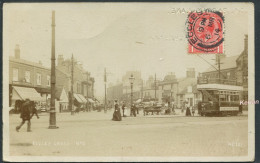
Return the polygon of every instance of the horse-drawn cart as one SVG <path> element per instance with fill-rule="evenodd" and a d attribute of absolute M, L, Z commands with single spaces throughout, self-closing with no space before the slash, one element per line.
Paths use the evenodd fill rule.
<path fill-rule="evenodd" d="M 144 116 L 149 115 L 147 114 L 152 113 L 153 116 L 155 111 L 156 114 L 157 113 L 158 116 L 161 111 L 161 106 L 148 106 L 150 107 L 145 107 L 143 110 Z"/>

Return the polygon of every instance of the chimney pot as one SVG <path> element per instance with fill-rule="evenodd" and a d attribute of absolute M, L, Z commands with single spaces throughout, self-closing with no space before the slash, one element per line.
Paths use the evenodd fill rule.
<path fill-rule="evenodd" d="M 15 57 L 16 59 L 20 59 L 20 48 L 18 44 L 15 46 Z"/>

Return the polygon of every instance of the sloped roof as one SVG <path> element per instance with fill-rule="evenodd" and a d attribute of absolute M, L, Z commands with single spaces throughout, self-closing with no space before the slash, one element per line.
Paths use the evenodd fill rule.
<path fill-rule="evenodd" d="M 234 68 L 236 68 L 236 59 L 240 56 L 238 55 L 234 56 L 233 56 L 222 58 L 220 62 L 221 62 L 220 67 L 221 70 L 229 69 Z M 214 67 L 210 66 L 205 72 L 208 72 L 217 71 Z M 215 67 L 217 68 L 217 64 Z"/>
<path fill-rule="evenodd" d="M 62 94 L 63 87 L 56 87 L 55 92 L 55 98 L 59 100 L 60 100 L 61 92 Z"/>
<path fill-rule="evenodd" d="M 16 58 L 12 56 L 9 56 L 9 61 L 11 61 L 19 63 L 25 64 L 36 67 L 44 69 L 50 70 L 50 68 L 45 67 L 38 63 L 29 61 L 28 60 L 20 59 Z"/>
<path fill-rule="evenodd" d="M 174 75 L 167 75 L 165 76 L 163 81 L 175 81 L 176 80 L 176 76 Z"/>

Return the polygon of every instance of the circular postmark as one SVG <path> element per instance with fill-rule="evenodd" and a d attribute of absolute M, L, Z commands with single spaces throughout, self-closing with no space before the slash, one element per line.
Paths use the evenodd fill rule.
<path fill-rule="evenodd" d="M 187 27 L 187 36 L 189 44 L 199 51 L 208 52 L 216 52 L 216 51 L 221 44 L 222 44 L 224 40 L 223 35 L 224 34 L 223 29 L 223 15 L 219 12 L 191 12 L 188 16 L 187 23 L 186 21 Z"/>

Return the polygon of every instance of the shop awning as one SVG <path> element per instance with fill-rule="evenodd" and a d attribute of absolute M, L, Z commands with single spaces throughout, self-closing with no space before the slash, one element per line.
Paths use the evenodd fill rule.
<path fill-rule="evenodd" d="M 86 98 L 82 95 L 81 94 L 77 94 L 80 99 L 85 103 L 87 103 L 87 102 Z"/>
<path fill-rule="evenodd" d="M 138 103 L 139 103 L 143 100 L 139 99 L 135 102 Z"/>
<path fill-rule="evenodd" d="M 41 96 L 34 88 L 30 88 L 24 87 L 13 86 L 12 96 L 12 100 L 24 100 L 28 99 L 32 101 L 44 101 L 46 100 L 42 97 Z"/>
<path fill-rule="evenodd" d="M 79 94 L 74 94 L 74 98 L 80 103 L 84 103 L 78 95 Z"/>
<path fill-rule="evenodd" d="M 94 103 L 94 101 L 90 98 L 88 98 L 88 100 L 90 103 Z"/>

